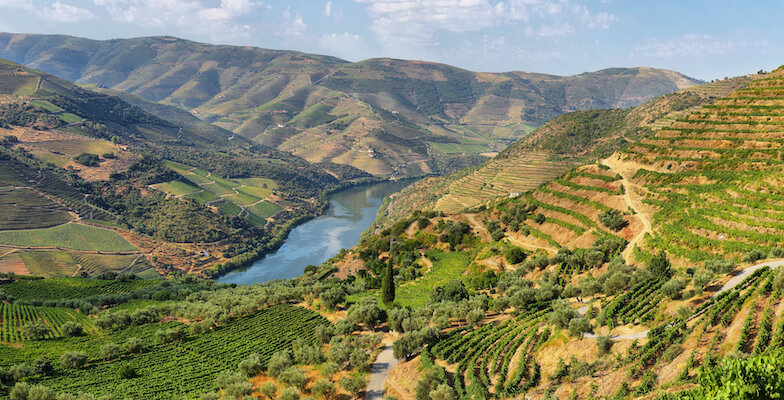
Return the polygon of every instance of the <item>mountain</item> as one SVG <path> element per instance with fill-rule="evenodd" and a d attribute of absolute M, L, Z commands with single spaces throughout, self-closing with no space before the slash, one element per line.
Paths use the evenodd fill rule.
<path fill-rule="evenodd" d="M 329 163 L 312 164 L 291 154 L 258 144 L 254 145 L 228 131 L 205 122 L 180 109 L 143 100 L 135 96 L 104 89 L 94 92 L 57 77 L 0 59 L 0 174 L 3 178 L 0 202 L 0 246 L 12 249 L 0 257 L 0 272 L 27 272 L 44 276 L 121 272 L 167 272 L 175 270 L 193 274 L 209 275 L 244 263 L 278 246 L 294 223 L 318 215 L 326 205 L 324 192 L 371 180 L 371 175 L 349 166 Z"/>
<path fill-rule="evenodd" d="M 482 165 L 442 177 L 428 178 L 405 189 L 394 197 L 388 207 L 387 217 L 380 221 L 382 225 L 403 217 L 412 210 L 431 210 L 455 212 L 476 206 L 491 199 L 531 190 L 582 163 L 605 157 L 621 147 L 666 128 L 682 115 L 726 95 L 749 82 L 750 77 L 739 77 L 691 87 L 662 96 L 632 108 L 575 111 L 558 116 L 510 146 Z"/>
<path fill-rule="evenodd" d="M 121 90 L 151 101 L 183 108 L 201 119 L 231 131 L 251 141 L 289 151 L 312 162 L 327 161 L 351 165 L 376 175 L 409 176 L 444 172 L 445 166 L 475 164 L 482 160 L 479 154 L 497 152 L 557 115 L 574 110 L 634 106 L 657 96 L 701 83 L 675 72 L 648 68 L 615 68 L 568 77 L 520 72 L 478 73 L 436 63 L 387 59 L 374 59 L 353 63 L 331 57 L 287 51 L 197 43 L 170 37 L 155 37 L 99 41 L 59 35 L 35 35 L 0 33 L 0 56 L 86 85 Z"/>

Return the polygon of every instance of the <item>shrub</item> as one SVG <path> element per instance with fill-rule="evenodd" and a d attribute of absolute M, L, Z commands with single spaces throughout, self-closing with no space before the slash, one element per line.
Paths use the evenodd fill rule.
<path fill-rule="evenodd" d="M 45 324 L 42 320 L 36 320 L 38 321 L 28 323 L 22 327 L 22 334 L 27 337 L 31 339 L 36 340 L 42 339 L 47 336 L 50 332 L 49 328 Z"/>
<path fill-rule="evenodd" d="M 541 213 L 539 213 L 534 217 L 534 221 L 539 224 L 546 222 L 546 216 Z"/>
<path fill-rule="evenodd" d="M 288 351 L 278 351 L 280 352 L 273 353 L 267 365 L 267 373 L 273 377 L 277 377 L 280 373 L 293 364 L 291 357 Z M 332 350 L 330 348 L 330 353 Z"/>
<path fill-rule="evenodd" d="M 506 261 L 512 264 L 518 264 L 522 262 L 526 259 L 527 255 L 525 251 L 521 248 L 513 246 L 507 250 L 505 257 Z"/>
<path fill-rule="evenodd" d="M 144 349 L 142 342 L 139 338 L 133 337 L 129 337 L 123 345 L 123 351 L 126 353 L 142 353 Z"/>
<path fill-rule="evenodd" d="M 73 351 L 63 353 L 60 358 L 60 364 L 62 368 L 67 369 L 77 369 L 81 368 L 85 365 L 87 360 L 87 355 L 83 352 Z"/>
<path fill-rule="evenodd" d="M 571 336 L 577 337 L 581 336 L 583 333 L 587 333 L 592 331 L 590 323 L 586 318 L 574 318 L 569 321 L 568 329 Z"/>
<path fill-rule="evenodd" d="M 81 336 L 83 333 L 83 327 L 79 324 L 75 322 L 70 321 L 61 325 L 61 329 L 64 334 L 68 336 Z"/>
<path fill-rule="evenodd" d="M 661 290 L 664 295 L 671 298 L 675 299 L 679 297 L 682 290 L 685 288 L 686 284 L 682 280 L 674 278 L 669 280 L 669 281 L 662 285 Z"/>
<path fill-rule="evenodd" d="M 126 379 L 130 379 L 134 378 L 138 376 L 137 370 L 133 365 L 129 364 L 122 364 L 118 370 L 118 374 L 121 378 Z"/>
<path fill-rule="evenodd" d="M 260 356 L 256 353 L 252 353 L 245 359 L 239 362 L 238 366 L 238 370 L 243 374 L 248 377 L 253 377 L 259 374 L 263 371 L 263 365 L 261 361 Z"/>
<path fill-rule="evenodd" d="M 598 217 L 601 223 L 610 229 L 614 231 L 618 231 L 625 227 L 628 223 L 624 218 L 620 211 L 614 209 L 610 209 L 599 214 Z"/>
<path fill-rule="evenodd" d="M 756 249 L 748 251 L 744 256 L 743 259 L 744 262 L 753 262 L 761 260 L 767 257 L 767 255 L 764 251 L 757 249 Z"/>
<path fill-rule="evenodd" d="M 597 338 L 598 356 L 602 356 L 606 354 L 612 349 L 613 343 L 609 336 L 602 335 Z"/>
<path fill-rule="evenodd" d="M 92 167 L 97 166 L 100 160 L 100 157 L 94 154 L 86 153 L 82 153 L 77 156 L 73 159 L 78 163 L 88 167 Z"/>
<path fill-rule="evenodd" d="M 114 343 L 108 343 L 101 345 L 99 350 L 102 358 L 108 361 L 117 358 L 121 355 L 121 351 L 120 346 Z"/>

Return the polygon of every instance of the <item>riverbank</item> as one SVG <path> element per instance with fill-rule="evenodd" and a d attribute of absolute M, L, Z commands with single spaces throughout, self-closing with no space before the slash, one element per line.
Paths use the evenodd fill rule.
<path fill-rule="evenodd" d="M 221 282 L 242 284 L 260 282 L 276 279 L 288 279 L 303 275 L 306 266 L 319 266 L 345 248 L 351 248 L 359 241 L 361 233 L 367 229 L 373 222 L 384 198 L 412 183 L 412 180 L 398 181 L 385 180 L 361 185 L 357 185 L 334 192 L 323 199 L 324 209 L 318 217 L 299 220 L 295 227 L 292 223 L 288 228 L 285 236 L 280 233 L 264 242 L 267 246 L 263 255 L 252 261 L 246 261 L 244 265 L 225 270 L 216 278 Z"/>

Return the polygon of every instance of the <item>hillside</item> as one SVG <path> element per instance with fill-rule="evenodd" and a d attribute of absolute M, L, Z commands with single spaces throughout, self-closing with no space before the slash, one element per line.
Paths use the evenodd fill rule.
<path fill-rule="evenodd" d="M 0 64 L 0 173 L 3 177 L 0 222 L 0 272 L 54 276 L 96 275 L 106 271 L 143 273 L 151 276 L 176 270 L 191 274 L 214 275 L 220 270 L 245 263 L 280 245 L 288 230 L 299 221 L 319 214 L 326 205 L 323 192 L 370 179 L 370 175 L 349 166 L 326 163 L 314 165 L 294 155 L 261 145 L 250 145 L 230 132 L 204 122 L 176 108 L 147 102 L 128 94 L 122 97 L 140 105 L 137 107 L 113 95 L 86 90 L 59 78 L 3 60 Z"/>
<path fill-rule="evenodd" d="M 487 162 L 473 169 L 461 171 L 444 177 L 431 178 L 411 186 L 395 196 L 388 208 L 388 216 L 382 223 L 388 223 L 402 217 L 411 210 L 433 210 L 455 212 L 475 206 L 491 199 L 531 190 L 577 165 L 604 157 L 627 144 L 666 128 L 682 115 L 729 93 L 749 82 L 750 77 L 740 77 L 692 87 L 659 97 L 633 108 L 577 111 L 558 116 L 507 148 Z"/>
<path fill-rule="evenodd" d="M 356 248 L 342 253 L 323 266 L 357 278 L 352 284 L 370 289 L 356 293 L 351 300 L 382 299 L 390 264 L 394 275 L 394 303 L 389 307 L 412 307 L 412 312 L 390 311 L 389 327 L 401 333 L 394 347 L 400 361 L 387 384 L 391 395 L 412 400 L 423 390 L 463 398 L 573 398 L 712 399 L 737 393 L 737 387 L 751 388 L 746 398 L 763 398 L 784 391 L 784 384 L 775 374 L 755 367 L 779 358 L 784 346 L 784 321 L 781 303 L 784 284 L 780 226 L 775 222 L 782 193 L 775 188 L 781 173 L 779 108 L 784 107 L 784 67 L 771 73 L 752 75 L 732 84 L 725 95 L 675 115 L 668 123 L 601 160 L 580 165 L 530 191 L 497 199 L 459 213 L 415 212 L 364 238 Z M 439 328 L 439 335 L 427 330 L 430 325 Z M 770 382 L 767 386 L 755 386 L 755 382 Z M 417 386 L 409 384 L 416 375 Z"/>
<path fill-rule="evenodd" d="M 229 130 L 246 139 L 290 152 L 312 162 L 331 162 L 350 165 L 376 175 L 414 176 L 458 169 L 443 167 L 466 162 L 461 155 L 474 154 L 469 159 L 474 165 L 480 161 L 479 154 L 497 152 L 555 116 L 574 110 L 634 106 L 655 97 L 700 83 L 675 72 L 648 68 L 614 68 L 567 77 L 519 72 L 499 73 L 477 73 L 441 64 L 390 59 L 375 59 L 352 63 L 330 57 L 287 51 L 202 44 L 169 37 L 157 37 L 101 41 L 55 35 L 32 35 L 0 33 L 0 56 L 90 86 L 121 90 L 152 101 L 182 108 L 203 120 Z M 128 100 L 152 113 L 152 109 Z"/>

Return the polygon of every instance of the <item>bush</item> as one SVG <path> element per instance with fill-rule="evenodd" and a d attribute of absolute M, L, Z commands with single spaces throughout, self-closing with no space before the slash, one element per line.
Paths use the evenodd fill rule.
<path fill-rule="evenodd" d="M 259 355 L 256 353 L 252 353 L 245 359 L 241 361 L 238 365 L 238 370 L 244 375 L 250 378 L 255 376 L 259 374 L 263 371 L 263 365 Z"/>
<path fill-rule="evenodd" d="M 546 216 L 541 213 L 539 213 L 534 217 L 534 221 L 539 224 L 546 222 Z"/>
<path fill-rule="evenodd" d="M 121 354 L 120 346 L 114 343 L 108 343 L 101 345 L 99 350 L 102 358 L 107 361 L 114 359 L 119 358 Z"/>
<path fill-rule="evenodd" d="M 83 367 L 86 363 L 87 359 L 87 355 L 83 352 L 66 352 L 61 355 L 60 360 L 60 364 L 62 368 L 67 369 L 78 369 Z"/>
<path fill-rule="evenodd" d="M 445 285 L 436 287 L 430 294 L 431 300 L 434 303 L 438 303 L 446 301 L 450 301 L 457 302 L 463 300 L 468 299 L 469 295 L 467 290 L 463 282 L 459 280 L 452 280 Z"/>
<path fill-rule="evenodd" d="M 280 373 L 293 364 L 291 357 L 288 351 L 280 351 L 273 354 L 268 362 L 267 369 L 267 373 L 273 377 L 277 377 Z"/>
<path fill-rule="evenodd" d="M 133 365 L 129 364 L 122 364 L 118 370 L 118 374 L 121 378 L 126 379 L 130 379 L 134 378 L 138 376 L 137 370 Z"/>
<path fill-rule="evenodd" d="M 68 336 L 79 336 L 83 335 L 83 327 L 79 324 L 75 322 L 70 321 L 65 323 L 61 325 L 61 329 L 64 334 Z"/>
<path fill-rule="evenodd" d="M 88 167 L 93 167 L 99 165 L 100 157 L 94 154 L 86 153 L 82 153 L 77 156 L 73 159 L 78 163 Z"/>
<path fill-rule="evenodd" d="M 588 333 L 592 331 L 592 328 L 589 321 L 585 318 L 574 318 L 569 321 L 568 329 L 570 334 L 575 337 L 580 337 L 584 333 Z"/>
<path fill-rule="evenodd" d="M 22 334 L 27 337 L 31 339 L 36 340 L 42 339 L 47 336 L 50 332 L 49 328 L 45 324 L 42 320 L 38 320 L 27 324 L 22 327 Z"/>
<path fill-rule="evenodd" d="M 123 345 L 123 351 L 128 354 L 135 353 L 143 353 L 144 347 L 141 340 L 135 337 L 129 337 Z"/>
<path fill-rule="evenodd" d="M 682 280 L 674 278 L 669 280 L 669 281 L 662 285 L 661 290 L 664 295 L 673 299 L 679 298 L 681 291 L 685 288 L 686 284 Z"/>
<path fill-rule="evenodd" d="M 625 227 L 628 223 L 624 218 L 620 211 L 612 209 L 607 211 L 603 212 L 598 215 L 600 222 L 608 228 L 614 231 L 618 231 Z"/>
<path fill-rule="evenodd" d="M 601 356 L 606 355 L 612 349 L 613 343 L 609 336 L 603 336 L 598 336 L 597 341 L 598 355 Z"/>
<path fill-rule="evenodd" d="M 506 261 L 511 264 L 518 264 L 524 261 L 527 257 L 527 253 L 521 248 L 513 246 L 507 250 L 505 257 Z"/>
<path fill-rule="evenodd" d="M 47 357 L 43 356 L 35 360 L 33 364 L 32 371 L 35 375 L 48 376 L 55 372 L 50 360 Z"/>
<path fill-rule="evenodd" d="M 763 251 L 758 249 L 753 249 L 755 250 L 751 250 L 744 255 L 743 260 L 745 262 L 753 262 L 761 260 L 767 257 L 767 253 Z"/>

